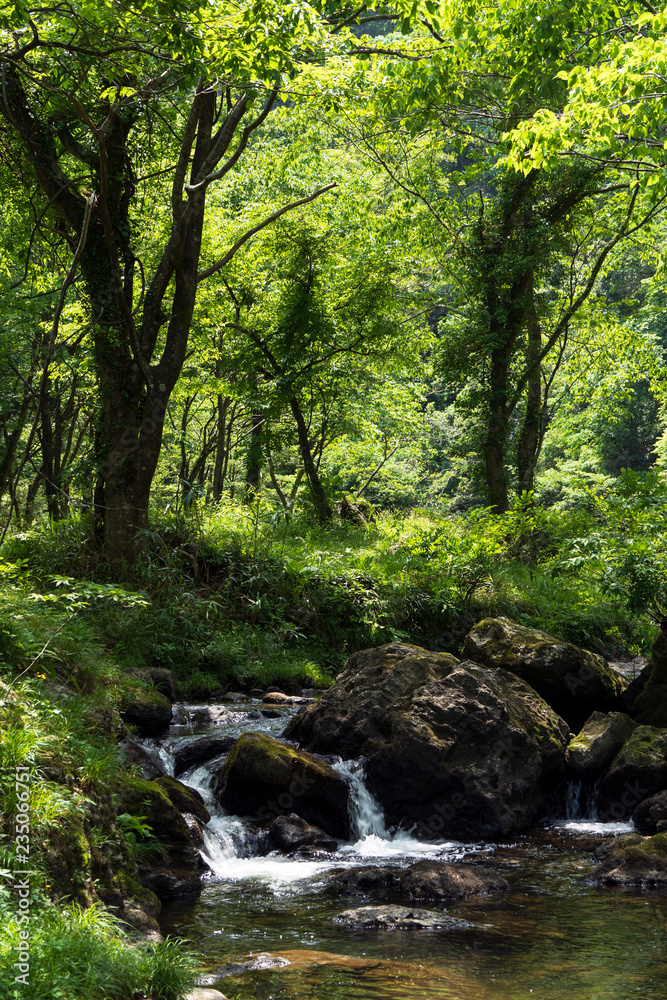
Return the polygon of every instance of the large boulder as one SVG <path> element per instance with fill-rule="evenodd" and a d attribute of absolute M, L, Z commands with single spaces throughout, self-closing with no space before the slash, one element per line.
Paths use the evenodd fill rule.
<path fill-rule="evenodd" d="M 538 630 L 519 625 L 505 618 L 484 620 L 473 627 L 464 640 L 464 653 L 469 659 L 487 666 L 504 668 L 522 678 L 542 696 L 546 702 L 576 730 L 594 710 L 610 711 L 621 706 L 620 697 L 626 684 L 625 679 L 608 667 L 602 657 Z"/>
<path fill-rule="evenodd" d="M 667 730 L 648 726 L 640 726 L 635 729 L 613 761 L 601 784 L 599 809 L 601 818 L 605 820 L 619 820 L 629 818 L 639 803 L 644 799 L 667 788 Z"/>
<path fill-rule="evenodd" d="M 633 731 L 637 728 L 637 724 L 626 714 L 619 712 L 604 714 L 595 711 L 589 718 L 580 732 L 569 742 L 566 753 L 566 760 L 569 768 L 582 780 L 598 777 L 607 769 Z"/>
<path fill-rule="evenodd" d="M 349 787 L 347 781 L 326 762 L 262 734 L 246 733 L 239 738 L 223 766 L 214 775 L 212 790 L 220 805 L 229 813 L 267 820 L 293 812 L 309 822 L 319 826 L 332 837 L 347 838 L 349 831 L 348 805 Z"/>
<path fill-rule="evenodd" d="M 398 642 L 352 655 L 334 684 L 318 702 L 290 721 L 284 734 L 311 751 L 366 758 L 366 782 L 383 806 L 389 824 L 417 825 L 417 835 L 423 838 L 504 836 L 527 827 L 538 816 L 543 804 L 542 788 L 547 779 L 564 770 L 564 753 L 570 730 L 534 690 L 516 676 L 501 669 L 489 669 L 470 662 L 459 663 L 454 657 Z"/>
<path fill-rule="evenodd" d="M 464 864 L 452 864 L 430 860 L 423 860 L 414 864 L 401 876 L 400 885 L 401 894 L 412 900 L 456 900 L 473 895 L 486 895 L 509 890 L 508 883 L 499 875 L 482 867 Z"/>
<path fill-rule="evenodd" d="M 650 835 L 657 833 L 667 833 L 667 791 L 662 791 L 642 801 L 634 811 L 632 816 L 635 827 L 640 833 Z"/>
<path fill-rule="evenodd" d="M 667 833 L 659 833 L 650 837 L 644 837 L 637 833 L 629 833 L 604 843 L 593 855 L 593 860 L 601 862 L 587 880 L 600 885 L 667 886 Z"/>
<path fill-rule="evenodd" d="M 631 683 L 626 695 L 630 704 L 629 710 L 639 723 L 656 727 L 667 727 L 667 635 L 661 629 L 652 648 L 650 662 L 637 679 Z"/>

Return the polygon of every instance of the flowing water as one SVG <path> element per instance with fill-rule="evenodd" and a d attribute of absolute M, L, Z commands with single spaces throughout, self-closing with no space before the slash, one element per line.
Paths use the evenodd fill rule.
<path fill-rule="evenodd" d="M 201 898 L 195 904 L 163 906 L 162 931 L 185 939 L 198 954 L 203 976 L 224 964 L 266 951 L 290 961 L 284 968 L 252 972 L 226 978 L 215 984 L 230 1000 L 407 1000 L 413 998 L 456 1000 L 664 1000 L 667 996 L 667 893 L 592 888 L 583 879 L 592 870 L 591 853 L 604 839 L 632 828 L 628 823 L 602 824 L 595 819 L 594 797 L 575 786 L 565 790 L 563 816 L 506 844 L 417 841 L 408 830 L 387 831 L 381 810 L 364 784 L 362 764 L 348 761 L 334 765 L 352 782 L 352 841 L 326 860 L 295 860 L 274 854 L 264 857 L 253 856 L 245 822 L 222 814 L 209 789 L 210 764 L 178 776 L 203 794 L 213 816 L 205 832 L 206 856 L 213 873 L 204 880 Z M 474 898 L 446 906 L 449 915 L 468 920 L 474 927 L 457 932 L 372 931 L 352 932 L 333 923 L 334 914 L 350 907 L 389 902 L 406 904 L 400 897 L 331 893 L 328 887 L 330 873 L 353 865 L 376 864 L 403 869 L 420 857 L 467 861 L 489 866 L 509 881 L 510 893 Z M 228 736 L 251 730 L 279 737 L 292 710 L 273 720 L 257 716 L 258 703 L 239 707 L 232 722 L 215 725 L 204 721 L 205 706 L 186 706 L 165 740 L 150 741 L 169 770 L 173 761 L 167 749 L 182 738 L 213 734 Z"/>

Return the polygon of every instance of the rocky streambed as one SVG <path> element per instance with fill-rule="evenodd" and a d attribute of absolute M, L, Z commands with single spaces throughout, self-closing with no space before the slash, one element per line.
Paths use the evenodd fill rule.
<path fill-rule="evenodd" d="M 656 708 L 644 691 L 659 688 L 660 649 L 634 690 L 595 655 L 503 621 L 479 625 L 467 639 L 462 660 L 399 643 L 354 655 L 334 686 L 318 700 L 294 704 L 288 695 L 234 695 L 219 705 L 177 706 L 169 732 L 134 743 L 133 752 L 179 813 L 199 854 L 198 888 L 187 895 L 177 883 L 150 886 L 162 897 L 161 930 L 189 940 L 201 959 L 201 986 L 239 999 L 472 997 L 621 1000 L 631 997 L 663 998 L 667 993 L 667 896 L 662 889 L 667 883 L 667 731 L 644 714 Z"/>

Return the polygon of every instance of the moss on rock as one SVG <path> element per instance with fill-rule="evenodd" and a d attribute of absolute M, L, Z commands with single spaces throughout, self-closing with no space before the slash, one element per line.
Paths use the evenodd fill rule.
<path fill-rule="evenodd" d="M 226 811 L 269 821 L 277 816 L 295 812 L 304 819 L 321 827 L 331 836 L 345 838 L 349 831 L 348 808 L 349 787 L 346 781 L 325 761 L 262 734 L 246 733 L 240 737 L 212 784 L 213 793 Z"/>

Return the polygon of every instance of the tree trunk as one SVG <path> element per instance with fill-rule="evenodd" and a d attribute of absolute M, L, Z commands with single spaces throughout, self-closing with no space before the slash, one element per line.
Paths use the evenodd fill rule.
<path fill-rule="evenodd" d="M 252 503 L 256 498 L 261 488 L 261 473 L 263 461 L 262 436 L 264 417 L 261 412 L 253 411 L 250 420 L 250 442 L 248 447 L 246 461 L 245 498 L 247 503 Z"/>
<path fill-rule="evenodd" d="M 527 335 L 526 364 L 528 372 L 526 407 L 517 449 L 517 474 L 519 495 L 532 492 L 534 484 L 534 476 L 542 442 L 542 392 L 540 359 L 542 346 L 542 332 L 535 308 L 534 295 L 534 280 L 531 274 L 528 287 L 526 312 L 527 320 Z"/>
<path fill-rule="evenodd" d="M 320 524 L 327 524 L 332 518 L 332 511 L 314 461 L 310 445 L 306 423 L 296 397 L 291 397 L 290 405 L 297 427 L 299 445 L 306 477 L 308 482 L 315 509 L 317 519 Z"/>

